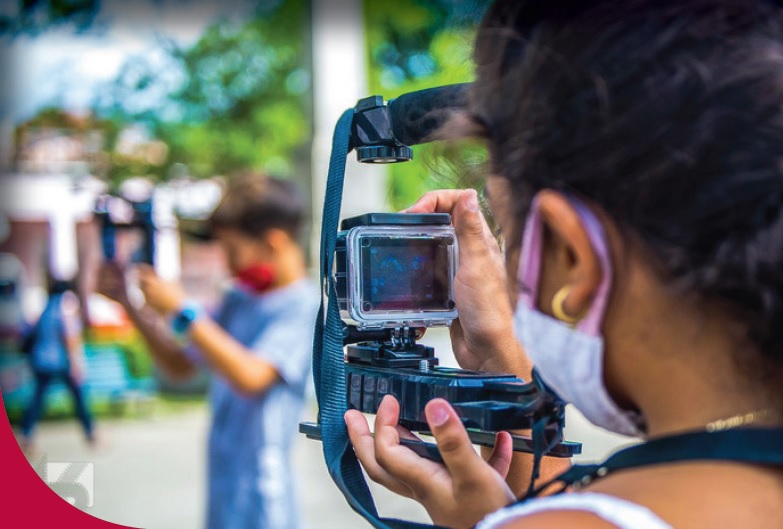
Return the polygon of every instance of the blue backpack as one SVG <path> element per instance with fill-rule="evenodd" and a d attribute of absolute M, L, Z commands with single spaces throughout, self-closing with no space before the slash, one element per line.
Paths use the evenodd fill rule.
<path fill-rule="evenodd" d="M 38 321 L 25 338 L 22 347 L 23 351 L 31 356 L 31 363 L 34 371 L 39 372 L 55 373 L 67 371 L 69 367 L 69 362 L 64 321 L 63 322 L 62 303 L 63 294 L 53 294 L 49 299 L 45 308 Z"/>

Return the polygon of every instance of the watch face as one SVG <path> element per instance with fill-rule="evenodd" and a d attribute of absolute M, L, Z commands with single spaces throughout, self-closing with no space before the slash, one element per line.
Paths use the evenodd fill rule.
<path fill-rule="evenodd" d="M 199 314 L 199 310 L 193 307 L 185 306 L 180 312 L 172 321 L 172 328 L 177 333 L 184 333 L 197 318 Z"/>

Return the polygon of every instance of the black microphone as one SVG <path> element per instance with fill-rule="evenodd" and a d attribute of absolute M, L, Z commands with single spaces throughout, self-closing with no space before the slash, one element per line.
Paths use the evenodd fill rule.
<path fill-rule="evenodd" d="M 469 91 L 472 83 L 463 83 L 422 90 L 402 95 L 388 103 L 389 117 L 394 138 L 402 145 L 411 146 L 426 142 L 431 139 L 431 135 L 444 125 L 453 114 L 467 106 Z"/>

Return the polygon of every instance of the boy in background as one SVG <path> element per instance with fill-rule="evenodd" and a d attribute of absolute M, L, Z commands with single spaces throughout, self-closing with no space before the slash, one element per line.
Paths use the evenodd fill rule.
<path fill-rule="evenodd" d="M 187 297 L 180 285 L 162 281 L 149 266 L 139 267 L 139 282 L 147 304 L 138 308 L 128 300 L 123 267 L 115 263 L 105 263 L 99 275 L 99 291 L 121 303 L 147 342 L 158 365 L 170 376 L 186 377 L 194 373 L 196 365 L 204 365 L 214 372 L 210 392 L 212 419 L 208 447 L 208 505 L 206 525 L 207 529 L 294 529 L 297 525 L 297 511 L 291 479 L 290 451 L 303 403 L 311 364 L 312 332 L 318 305 L 317 290 L 308 279 L 304 254 L 297 241 L 305 215 L 305 201 L 293 183 L 254 174 L 244 174 L 232 180 L 226 193 L 209 220 L 211 231 L 223 248 L 229 270 L 236 280 L 213 316 Z"/>

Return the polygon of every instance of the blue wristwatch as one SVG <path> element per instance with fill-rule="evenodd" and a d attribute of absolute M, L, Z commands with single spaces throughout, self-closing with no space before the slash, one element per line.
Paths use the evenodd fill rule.
<path fill-rule="evenodd" d="M 203 311 L 200 305 L 196 302 L 188 300 L 183 304 L 181 309 L 173 318 L 171 322 L 171 328 L 176 335 L 182 337 L 186 334 L 193 322 L 197 320 L 202 315 Z"/>

